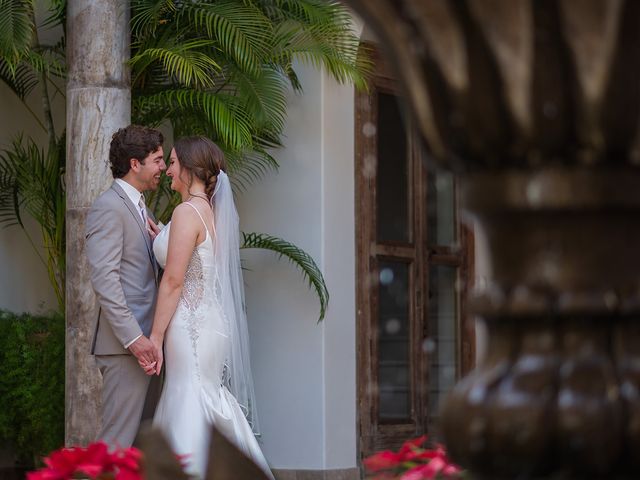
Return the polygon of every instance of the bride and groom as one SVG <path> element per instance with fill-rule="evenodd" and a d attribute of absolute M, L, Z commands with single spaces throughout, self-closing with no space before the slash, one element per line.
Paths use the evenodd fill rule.
<path fill-rule="evenodd" d="M 188 472 L 204 477 L 208 452 L 210 425 L 214 425 L 272 478 L 268 465 L 255 438 L 258 429 L 253 384 L 250 370 L 247 325 L 243 307 L 244 295 L 239 253 L 239 227 L 237 214 L 222 152 L 212 141 L 203 137 L 189 137 L 175 141 L 166 173 L 171 179 L 171 188 L 181 194 L 182 202 L 174 211 L 171 222 L 160 231 L 144 204 L 143 190 L 156 190 L 166 166 L 163 157 L 163 136 L 158 130 L 131 125 L 114 133 L 110 146 L 109 163 L 115 180 L 111 187 L 97 198 L 86 217 L 86 251 L 91 273 L 91 279 L 100 307 L 92 350 L 103 379 L 103 405 L 102 424 L 98 438 L 112 445 L 131 446 L 139 427 L 151 378 L 157 378 L 165 362 L 164 386 L 152 422 L 165 433 L 176 454 L 187 454 Z M 158 268 L 163 268 L 162 281 L 158 281 Z"/>

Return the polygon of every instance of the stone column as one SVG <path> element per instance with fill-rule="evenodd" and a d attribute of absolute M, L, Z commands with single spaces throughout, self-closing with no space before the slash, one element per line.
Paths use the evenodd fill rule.
<path fill-rule="evenodd" d="M 84 255 L 84 227 L 87 210 L 97 195 L 106 189 L 112 180 L 108 165 L 108 153 L 111 136 L 117 129 L 130 123 L 131 96 L 129 71 L 125 64 L 129 57 L 129 30 L 130 8 L 127 0 L 69 0 L 67 6 L 67 61 L 68 65 L 67 102 L 67 203 L 66 226 L 67 243 L 66 318 L 66 392 L 65 396 L 66 418 L 66 445 L 85 444 L 94 440 L 100 417 L 101 379 L 90 351 L 97 312 L 86 259 Z"/>

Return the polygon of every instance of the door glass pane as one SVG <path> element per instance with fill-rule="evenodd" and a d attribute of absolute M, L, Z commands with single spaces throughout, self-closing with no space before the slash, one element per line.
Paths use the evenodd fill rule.
<path fill-rule="evenodd" d="M 377 241 L 409 241 L 408 202 L 408 160 L 406 136 L 406 132 L 400 110 L 395 96 L 382 93 L 378 93 L 378 109 L 377 142 L 378 160 L 376 180 L 377 184 L 376 200 L 377 208 Z"/>
<path fill-rule="evenodd" d="M 429 300 L 428 323 L 428 336 L 425 340 L 424 350 L 428 352 L 429 368 L 429 411 L 430 423 L 434 424 L 438 414 L 437 410 L 446 395 L 454 385 L 456 380 L 457 348 L 457 294 L 455 290 L 457 274 L 457 268 L 441 265 L 430 265 L 429 270 Z"/>
<path fill-rule="evenodd" d="M 391 420 L 408 419 L 410 415 L 410 372 L 409 363 L 410 353 L 409 304 L 408 300 L 409 284 L 409 264 L 390 261 L 379 261 L 378 340 L 378 371 L 379 419 L 384 420 Z"/>
<path fill-rule="evenodd" d="M 453 174 L 443 171 L 436 171 L 430 170 L 428 174 L 427 197 L 427 233 L 429 245 L 452 246 L 456 241 L 455 216 L 455 199 L 454 178 Z"/>

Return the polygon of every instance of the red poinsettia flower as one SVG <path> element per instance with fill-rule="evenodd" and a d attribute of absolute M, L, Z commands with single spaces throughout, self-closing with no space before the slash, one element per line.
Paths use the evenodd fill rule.
<path fill-rule="evenodd" d="M 76 471 L 84 473 L 92 479 L 96 478 L 105 471 L 105 467 L 111 463 L 107 444 L 103 442 L 98 442 L 91 444 L 86 448 L 84 457 L 77 467 Z"/>
<path fill-rule="evenodd" d="M 367 470 L 374 472 L 379 472 L 379 471 L 393 468 L 401 464 L 403 460 L 402 456 L 399 454 L 388 450 L 386 451 L 379 452 L 363 460 L 363 463 Z"/>
<path fill-rule="evenodd" d="M 77 447 L 62 449 L 54 452 L 44 460 L 47 467 L 27 474 L 27 480 L 70 480 L 76 473 L 94 479 L 106 476 L 115 480 L 143 480 L 140 465 L 142 454 L 137 448 L 117 449 L 110 453 L 108 445 L 102 442 L 96 442 L 85 448 Z"/>
<path fill-rule="evenodd" d="M 429 480 L 439 478 L 459 478 L 461 470 L 447 458 L 445 447 L 437 444 L 432 450 L 423 446 L 427 439 L 426 435 L 418 438 L 406 441 L 397 452 L 387 451 L 380 452 L 366 458 L 363 462 L 368 472 L 374 474 L 373 480 L 393 479 L 408 480 Z"/>
<path fill-rule="evenodd" d="M 44 462 L 48 467 L 35 472 L 31 472 L 27 474 L 27 480 L 67 480 L 76 471 L 78 464 L 82 463 L 85 456 L 84 449 L 76 447 L 65 448 L 52 452 L 49 457 L 44 458 Z"/>
<path fill-rule="evenodd" d="M 142 457 L 142 452 L 135 448 L 132 447 L 128 448 L 115 451 L 112 455 L 111 458 L 112 463 L 119 468 L 134 471 L 138 471 Z"/>

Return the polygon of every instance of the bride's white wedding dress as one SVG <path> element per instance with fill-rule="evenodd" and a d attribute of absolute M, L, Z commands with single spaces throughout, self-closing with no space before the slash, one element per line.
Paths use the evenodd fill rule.
<path fill-rule="evenodd" d="M 272 478 L 270 470 L 247 420 L 237 400 L 224 384 L 225 375 L 231 347 L 229 322 L 225 319 L 222 307 L 214 286 L 215 270 L 214 252 L 215 230 L 211 236 L 209 229 L 196 208 L 187 202 L 198 214 L 206 228 L 206 239 L 195 248 L 188 266 L 180 300 L 165 335 L 164 345 L 165 359 L 165 376 L 163 389 L 152 424 L 162 429 L 176 453 L 187 455 L 187 472 L 203 477 L 206 470 L 210 428 L 211 423 L 236 445 Z M 170 228 L 170 222 L 154 240 L 154 253 L 160 265 L 164 268 L 166 262 Z"/>

